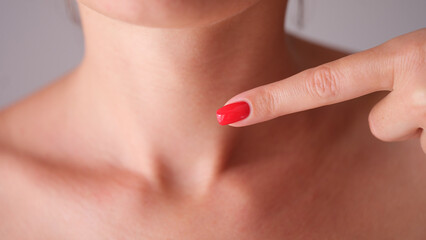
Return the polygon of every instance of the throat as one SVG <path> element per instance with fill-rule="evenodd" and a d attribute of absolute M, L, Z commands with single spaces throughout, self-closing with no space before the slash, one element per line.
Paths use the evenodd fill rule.
<path fill-rule="evenodd" d="M 138 171 L 155 179 L 166 175 L 181 179 L 193 179 L 192 182 L 210 181 L 231 155 L 240 138 L 248 129 L 219 125 L 216 118 L 216 111 L 231 97 L 243 91 L 288 77 L 296 72 L 296 67 L 287 47 L 283 25 L 286 4 L 279 1 L 265 1 L 229 19 L 212 25 L 189 29 L 157 29 L 135 26 L 109 19 L 89 9 L 81 7 L 82 20 L 86 42 L 86 54 L 72 81 L 74 95 L 78 94 L 78 100 L 73 103 L 74 107 L 80 109 L 82 115 L 88 117 L 81 124 L 91 127 L 90 131 L 93 136 L 98 136 L 99 144 L 127 168 Z M 109 26 L 102 29 L 98 26 Z"/>

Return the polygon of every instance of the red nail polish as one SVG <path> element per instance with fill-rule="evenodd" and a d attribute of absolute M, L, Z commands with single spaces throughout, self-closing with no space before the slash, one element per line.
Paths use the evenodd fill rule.
<path fill-rule="evenodd" d="M 226 105 L 221 108 L 217 110 L 217 119 L 219 123 L 219 124 L 224 125 L 230 124 L 241 120 L 246 118 L 249 114 L 250 112 L 250 108 L 248 104 L 246 102 L 242 101 L 243 102 L 237 102 Z"/>

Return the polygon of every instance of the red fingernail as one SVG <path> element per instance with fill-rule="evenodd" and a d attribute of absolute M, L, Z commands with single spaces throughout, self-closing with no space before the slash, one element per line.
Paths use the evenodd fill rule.
<path fill-rule="evenodd" d="M 245 102 L 236 102 L 234 103 L 228 104 L 217 110 L 217 119 L 219 123 L 219 124 L 224 125 L 230 124 L 241 120 L 246 118 L 249 114 L 250 113 L 250 109 L 249 105 Z"/>

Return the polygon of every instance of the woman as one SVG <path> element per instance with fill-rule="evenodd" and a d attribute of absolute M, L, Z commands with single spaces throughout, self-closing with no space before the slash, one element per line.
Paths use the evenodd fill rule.
<path fill-rule="evenodd" d="M 282 30 L 286 0 L 159 1 L 126 0 L 80 0 L 79 5 L 86 44 L 85 58 L 77 68 L 48 87 L 2 111 L 0 118 L 1 155 L 0 160 L 0 207 L 2 239 L 332 239 L 426 239 L 426 160 L 419 143 L 419 136 L 425 150 L 425 134 L 418 130 L 425 126 L 425 48 L 426 33 L 424 29 L 395 39 L 373 49 L 334 61 L 345 54 L 288 36 Z M 369 123 L 375 136 L 387 141 L 411 139 L 393 143 L 380 141 L 370 134 Z M 350 101 L 344 101 L 380 90 L 394 90 L 372 94 Z"/>

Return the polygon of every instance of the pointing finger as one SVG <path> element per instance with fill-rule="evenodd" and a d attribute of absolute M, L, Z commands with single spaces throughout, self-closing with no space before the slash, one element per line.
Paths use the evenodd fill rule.
<path fill-rule="evenodd" d="M 230 99 L 225 105 L 234 104 L 222 108 L 217 111 L 218 120 L 222 125 L 229 124 L 232 126 L 245 126 L 269 120 L 283 115 L 349 100 L 355 98 L 377 91 L 393 89 L 393 67 L 392 58 L 388 57 L 380 47 L 375 48 L 351 55 L 329 63 L 324 64 L 314 68 L 303 71 L 286 79 L 252 89 L 237 95 Z"/>

